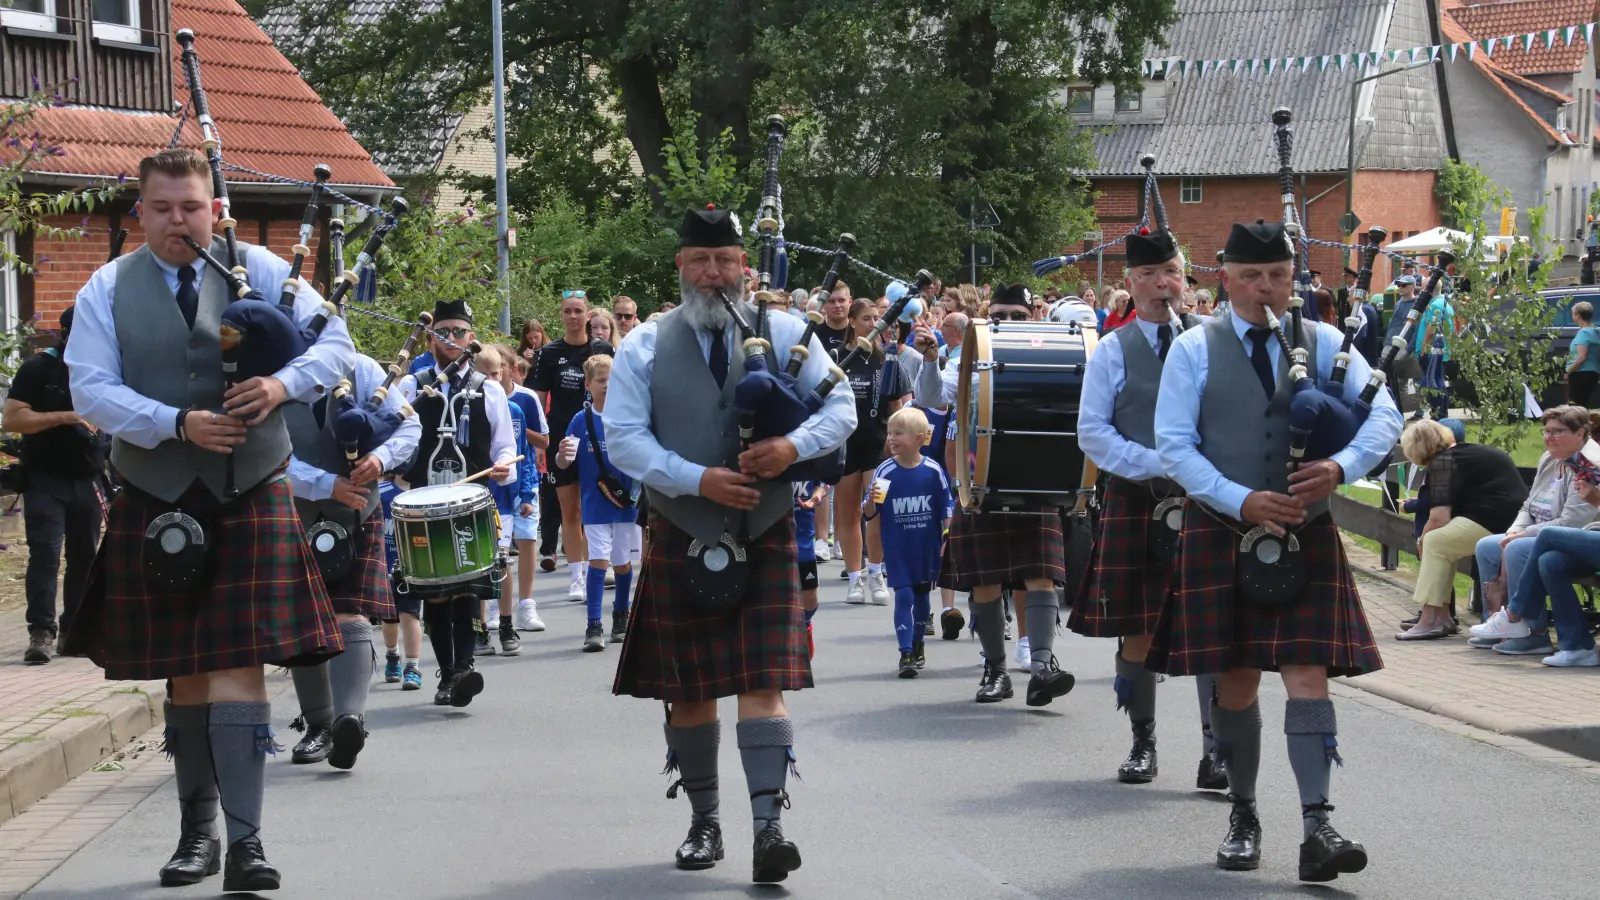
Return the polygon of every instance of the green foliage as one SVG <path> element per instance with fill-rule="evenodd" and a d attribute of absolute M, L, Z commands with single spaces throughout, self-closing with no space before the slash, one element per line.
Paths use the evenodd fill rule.
<path fill-rule="evenodd" d="M 692 113 L 681 120 L 676 135 L 663 145 L 664 173 L 648 175 L 650 181 L 663 199 L 663 206 L 668 210 L 683 210 L 713 204 L 721 208 L 740 208 L 751 189 L 750 185 L 742 183 L 739 162 L 732 156 L 733 138 L 732 130 L 723 130 L 711 143 L 702 161 L 694 125 L 700 117 Z"/>
<path fill-rule="evenodd" d="M 49 143 L 30 125 L 36 110 L 48 106 L 52 102 L 40 93 L 27 98 L 5 102 L 0 114 L 5 117 L 0 126 L 0 232 L 29 233 L 49 240 L 84 236 L 83 228 L 67 228 L 50 225 L 45 220 L 77 212 L 88 213 L 93 211 L 97 203 L 104 203 L 115 197 L 118 188 L 111 184 L 74 191 L 65 191 L 53 194 L 23 192 L 22 184 L 26 172 L 42 160 L 65 155 L 65 150 Z M 33 267 L 0 244 L 0 269 L 10 266 L 23 274 L 32 273 Z"/>
<path fill-rule="evenodd" d="M 1463 231 L 1473 221 L 1482 219 L 1493 194 L 1493 186 L 1486 175 L 1474 165 L 1446 158 L 1442 162 L 1434 190 L 1440 201 L 1441 213 L 1445 226 Z"/>

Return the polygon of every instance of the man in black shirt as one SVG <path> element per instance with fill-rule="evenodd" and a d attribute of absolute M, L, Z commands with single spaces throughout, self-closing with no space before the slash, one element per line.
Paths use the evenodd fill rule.
<path fill-rule="evenodd" d="M 22 436 L 22 461 L 24 469 L 23 511 L 29 554 L 25 585 L 30 643 L 23 660 L 32 666 L 50 662 L 57 635 L 56 594 L 63 544 L 67 555 L 60 631 L 71 627 L 103 527 L 99 481 L 104 470 L 104 442 L 73 410 L 66 367 L 62 359 L 74 312 L 70 307 L 61 316 L 61 347 L 48 349 L 25 361 L 16 374 L 3 408 L 3 429 Z"/>
<path fill-rule="evenodd" d="M 850 287 L 842 280 L 837 282 L 832 294 L 824 300 L 820 310 L 824 318 L 824 322 L 818 326 L 815 333 L 822 345 L 836 361 L 850 350 L 845 344 L 850 337 L 848 312 L 853 300 Z"/>
<path fill-rule="evenodd" d="M 562 339 L 550 342 L 540 349 L 526 385 L 548 406 L 548 424 L 552 435 L 564 435 L 573 417 L 582 410 L 587 397 L 583 369 L 585 361 L 595 355 L 615 355 L 608 342 L 590 339 L 587 332 L 588 306 L 585 292 L 580 290 L 563 291 L 560 312 L 565 332 Z M 553 570 L 554 536 L 559 523 L 570 574 L 569 600 L 576 602 L 586 600 L 587 547 L 582 525 L 577 467 L 550 466 L 541 494 L 554 490 L 559 501 L 560 517 L 542 515 L 541 526 L 544 530 L 541 552 L 548 563 L 540 562 L 545 571 Z"/>

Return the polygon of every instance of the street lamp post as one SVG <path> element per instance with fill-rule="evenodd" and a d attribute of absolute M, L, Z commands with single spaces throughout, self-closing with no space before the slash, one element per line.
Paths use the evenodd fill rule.
<path fill-rule="evenodd" d="M 1350 225 L 1345 231 L 1346 237 L 1354 233 L 1359 224 L 1354 215 L 1353 206 L 1353 191 L 1356 168 L 1355 132 L 1358 102 L 1360 94 L 1359 85 L 1395 74 L 1433 64 L 1435 60 L 1430 59 L 1416 62 L 1399 68 L 1383 71 L 1351 81 L 1351 90 L 1348 126 L 1348 149 L 1346 179 L 1346 210 L 1342 223 Z M 1347 267 L 1350 261 L 1350 252 L 1347 247 L 1344 252 L 1344 262 Z"/>
<path fill-rule="evenodd" d="M 508 212 L 505 106 L 502 13 L 502 0 L 490 0 L 493 49 L 493 81 L 495 130 L 497 229 L 497 255 L 498 285 L 500 296 L 499 329 L 504 335 L 511 332 L 509 255 L 510 247 Z"/>

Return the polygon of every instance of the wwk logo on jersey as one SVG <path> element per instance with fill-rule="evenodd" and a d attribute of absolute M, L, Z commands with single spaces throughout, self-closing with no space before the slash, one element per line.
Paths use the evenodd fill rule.
<path fill-rule="evenodd" d="M 923 513 L 933 514 L 933 495 L 923 495 L 921 496 L 892 498 L 891 506 L 895 516 Z"/>

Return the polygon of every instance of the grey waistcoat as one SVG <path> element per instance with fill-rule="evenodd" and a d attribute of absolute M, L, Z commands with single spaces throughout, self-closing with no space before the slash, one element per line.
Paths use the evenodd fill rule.
<path fill-rule="evenodd" d="M 1243 341 L 1235 333 L 1231 314 L 1218 315 L 1205 324 L 1208 365 L 1206 385 L 1201 397 L 1199 423 L 1200 451 L 1225 477 L 1250 489 L 1288 493 L 1289 431 L 1289 409 L 1293 391 L 1287 377 L 1289 361 L 1280 357 L 1277 369 L 1278 379 L 1275 393 L 1269 401 L 1265 396 Z M 1317 356 L 1314 327 L 1303 324 L 1298 345 L 1308 351 L 1308 369 L 1315 379 Z M 1307 522 L 1329 509 L 1326 499 L 1306 509 Z"/>
<path fill-rule="evenodd" d="M 331 427 L 340 405 L 330 394 L 323 427 L 318 428 L 312 407 L 304 403 L 290 402 L 281 407 L 295 457 L 302 462 L 339 476 L 348 476 L 352 467 Z M 295 505 L 304 526 L 309 526 L 324 517 L 346 525 L 366 521 L 381 504 L 376 484 L 368 485 L 369 491 L 366 506 L 359 512 L 331 499 L 312 501 L 296 497 Z M 345 377 L 354 380 L 348 372 Z"/>
<path fill-rule="evenodd" d="M 1125 384 L 1113 401 L 1112 424 L 1125 439 L 1150 449 L 1155 447 L 1154 428 L 1155 408 L 1164 363 L 1150 346 L 1136 321 L 1115 329 L 1123 354 L 1125 369 Z"/>
<path fill-rule="evenodd" d="M 224 280 L 212 271 L 202 279 L 194 328 L 189 331 L 173 295 L 147 244 L 118 260 L 113 295 L 113 313 L 124 384 L 142 395 L 180 409 L 221 410 L 224 389 L 219 330 L 220 316 L 231 299 Z M 113 443 L 112 460 L 118 471 L 138 488 L 169 503 L 177 500 L 198 478 L 217 499 L 223 498 L 225 456 L 173 439 L 147 450 L 118 439 Z M 245 443 L 234 448 L 236 486 L 243 493 L 260 483 L 288 458 L 291 444 L 280 410 L 274 410 L 260 425 L 248 428 Z M 221 239 L 213 239 L 210 252 L 224 259 L 225 249 Z"/>
<path fill-rule="evenodd" d="M 654 433 L 661 446 L 703 467 L 735 467 L 739 451 L 738 414 L 733 402 L 735 388 L 743 372 L 744 354 L 737 341 L 730 349 L 729 374 L 720 390 L 712 376 L 694 330 L 680 310 L 676 310 L 659 320 L 650 390 Z M 650 506 L 694 538 L 710 544 L 725 532 L 740 537 L 740 518 L 746 518 L 744 536 L 754 540 L 793 510 L 793 485 L 780 481 L 757 481 L 753 486 L 763 495 L 756 509 L 747 513 L 721 506 L 701 496 L 668 497 L 652 489 L 648 492 Z"/>

